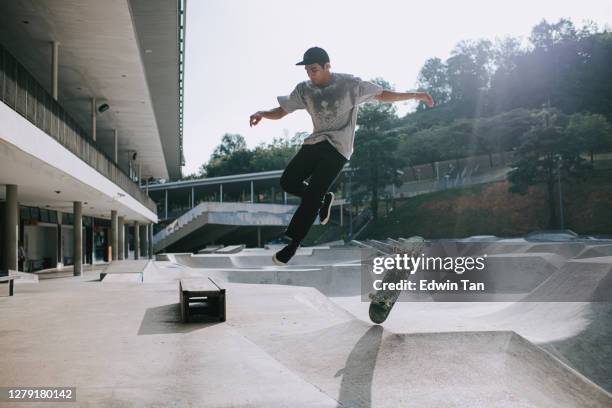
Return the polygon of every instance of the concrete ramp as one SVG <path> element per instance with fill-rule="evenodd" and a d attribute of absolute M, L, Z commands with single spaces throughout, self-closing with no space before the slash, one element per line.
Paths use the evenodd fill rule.
<path fill-rule="evenodd" d="M 102 280 L 103 283 L 123 283 L 130 282 L 139 283 L 143 282 L 143 277 L 141 273 L 123 273 L 121 274 L 114 274 L 106 275 Z"/>
<path fill-rule="evenodd" d="M 280 339 L 267 344 L 266 351 L 309 382 L 315 384 L 331 396 L 337 396 L 339 406 L 356 407 L 429 407 L 518 406 L 541 407 L 606 407 L 612 404 L 610 395 L 558 360 L 513 332 L 490 332 L 399 334 L 388 333 L 378 326 L 367 327 L 351 322 L 313 333 Z"/>
<path fill-rule="evenodd" d="M 260 268 L 273 266 L 272 257 L 274 253 L 274 249 L 266 250 L 263 249 L 256 252 L 243 250 L 236 254 L 219 254 L 221 253 L 196 255 L 186 254 L 173 254 L 175 261 L 180 264 L 192 268 L 205 268 L 209 269 L 224 268 Z M 361 251 L 357 248 L 300 248 L 292 260 L 289 265 L 310 266 L 319 266 L 344 263 L 359 263 L 361 259 Z M 164 260 L 169 259 L 166 254 Z"/>
<path fill-rule="evenodd" d="M 591 245 L 593 246 L 588 246 L 575 258 L 581 259 L 586 258 L 597 257 L 608 256 L 612 256 L 612 245 Z"/>
<path fill-rule="evenodd" d="M 185 254 L 178 254 L 173 257 L 177 263 L 191 268 L 231 268 L 234 266 L 229 255 L 203 254 L 199 255 Z"/>
<path fill-rule="evenodd" d="M 213 255 L 185 258 L 178 263 L 165 262 L 165 279 L 180 275 L 172 269 L 182 270 L 184 274 L 205 274 L 224 279 L 228 289 L 228 323 L 273 358 L 338 402 L 338 406 L 356 407 L 385 406 L 395 407 L 454 406 L 611 407 L 612 362 L 612 303 L 606 300 L 612 296 L 612 256 L 592 256 L 606 253 L 612 246 L 579 242 L 559 243 L 525 242 L 516 240 L 507 242 L 448 243 L 440 256 L 487 256 L 486 263 L 495 292 L 504 295 L 489 304 L 485 301 L 458 303 L 437 302 L 443 295 L 431 294 L 412 302 L 398 303 L 385 325 L 388 330 L 370 324 L 367 313 L 368 303 L 361 301 L 360 248 L 348 248 L 335 252 L 330 248 L 304 249 L 295 257 L 295 264 L 284 267 L 274 267 L 268 262 L 275 248 L 244 251 L 210 263 Z M 230 267 L 210 267 L 216 262 Z M 180 262 L 194 266 L 182 268 Z"/>
<path fill-rule="evenodd" d="M 143 273 L 147 266 L 151 261 L 147 259 L 142 260 L 123 260 L 111 262 L 100 274 L 100 280 L 105 283 L 112 282 L 143 282 Z"/>
<path fill-rule="evenodd" d="M 525 252 L 532 253 L 552 253 L 557 254 L 565 258 L 569 258 L 570 259 L 575 257 L 585 249 L 586 245 L 580 242 L 569 242 L 567 243 L 549 243 L 537 244 L 529 247 Z"/>
<path fill-rule="evenodd" d="M 227 321 L 230 325 L 298 376 L 338 401 L 338 407 L 489 407 L 493 406 L 524 407 L 610 407 L 612 399 L 608 393 L 548 353 L 511 331 L 431 333 L 393 333 L 354 318 L 317 291 L 309 288 L 291 288 L 267 284 L 261 292 L 251 290 L 245 285 L 229 285 L 236 299 L 229 311 L 235 318 Z"/>
<path fill-rule="evenodd" d="M 274 267 L 267 269 L 254 270 L 232 269 L 214 271 L 214 276 L 221 277 L 228 282 L 258 284 L 272 284 L 310 287 L 314 288 L 326 296 L 352 296 L 360 294 L 361 288 L 361 265 L 340 264 L 309 268 L 297 267 L 290 268 Z"/>
<path fill-rule="evenodd" d="M 562 268 L 547 279 L 526 298 L 527 301 L 544 302 L 608 302 L 612 300 L 612 256 L 607 257 L 589 258 L 568 261 Z"/>
<path fill-rule="evenodd" d="M 39 281 L 39 276 L 33 273 L 29 273 L 12 270 L 9 270 L 9 275 L 12 276 L 17 276 L 19 277 L 14 280 L 15 285 L 25 284 L 38 283 Z"/>

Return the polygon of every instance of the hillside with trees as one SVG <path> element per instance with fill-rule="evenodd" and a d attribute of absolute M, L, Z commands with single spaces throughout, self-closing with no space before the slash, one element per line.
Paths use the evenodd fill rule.
<path fill-rule="evenodd" d="M 514 158 L 508 177 L 508 191 L 515 194 L 527 194 L 532 186 L 541 186 L 546 192 L 547 227 L 557 227 L 559 223 L 555 199 L 559 185 L 584 181 L 592 176 L 594 155 L 612 151 L 612 33 L 591 23 L 577 28 L 571 20 L 561 19 L 553 24 L 544 20 L 534 27 L 526 43 L 518 38 L 463 40 L 457 43 L 446 60 L 434 56 L 424 62 L 417 79 L 418 90 L 430 93 L 437 105 L 427 109 L 421 101 L 415 111 L 399 118 L 393 105 L 374 102 L 363 104 L 359 112 L 354 154 L 350 164 L 355 170 L 353 181 L 357 200 L 368 204 L 376 220 L 381 195 L 387 186 L 401 184 L 401 174 L 413 166 L 478 155 L 492 155 L 503 152 L 513 152 Z M 226 135 L 209 160 L 191 178 L 283 169 L 299 147 L 306 134 L 301 133 L 249 149 L 241 135 Z M 382 78 L 372 80 L 392 90 L 393 86 Z"/>

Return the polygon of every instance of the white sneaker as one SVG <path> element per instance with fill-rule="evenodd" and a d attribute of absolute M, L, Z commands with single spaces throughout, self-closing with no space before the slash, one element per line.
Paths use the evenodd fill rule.
<path fill-rule="evenodd" d="M 335 196 L 333 192 L 329 192 L 324 195 L 323 203 L 319 211 L 320 224 L 325 225 L 329 221 L 331 213 L 331 209 Z"/>

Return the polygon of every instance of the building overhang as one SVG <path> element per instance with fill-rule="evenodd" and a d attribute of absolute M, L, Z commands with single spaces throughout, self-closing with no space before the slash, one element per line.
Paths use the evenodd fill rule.
<path fill-rule="evenodd" d="M 0 17 L 0 41 L 47 90 L 51 90 L 51 41 L 59 42 L 59 102 L 84 129 L 89 130 L 91 119 L 91 98 L 95 97 L 98 105 L 105 103 L 111 108 L 97 115 L 97 145 L 104 150 L 112 150 L 112 129 L 117 129 L 119 136 L 120 165 L 125 168 L 130 154 L 136 151 L 142 177 L 172 179 L 180 177 L 181 158 L 181 136 L 179 70 L 180 47 L 179 42 L 181 16 L 179 6 L 183 2 L 159 0 L 79 1 L 58 0 L 47 2 L 27 2 L 16 0 L 2 1 Z"/>
<path fill-rule="evenodd" d="M 0 184 L 13 184 L 18 186 L 18 202 L 23 205 L 45 208 L 72 214 L 73 202 L 77 201 L 82 202 L 83 215 L 101 218 L 109 218 L 112 210 L 117 210 L 118 214 L 129 220 L 145 223 L 157 223 L 158 219 L 156 213 L 90 166 L 59 143 L 0 101 Z M 0 188 L 0 200 L 5 198 L 5 190 Z"/>

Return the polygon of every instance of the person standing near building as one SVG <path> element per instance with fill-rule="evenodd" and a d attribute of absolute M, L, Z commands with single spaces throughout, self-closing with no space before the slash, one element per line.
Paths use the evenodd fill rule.
<path fill-rule="evenodd" d="M 294 214 L 285 234 L 291 240 L 289 244 L 273 255 L 273 262 L 278 265 L 286 265 L 293 256 L 318 215 L 322 224 L 326 224 L 329 218 L 335 195 L 329 189 L 352 154 L 358 109 L 359 104 L 375 99 L 380 102 L 393 102 L 413 99 L 422 101 L 429 107 L 433 107 L 433 99 L 429 94 L 420 92 L 401 93 L 384 90 L 380 85 L 361 79 L 350 74 L 332 73 L 329 56 L 326 51 L 319 47 L 312 47 L 305 52 L 302 60 L 295 65 L 304 65 L 309 80 L 299 83 L 290 95 L 277 97 L 279 106 L 273 109 L 256 112 L 249 117 L 250 126 L 256 126 L 263 118 L 277 120 L 298 109 L 304 109 L 310 114 L 313 124 L 313 133 L 305 138 L 303 144 L 298 152 L 291 160 L 282 174 L 280 182 L 282 189 L 301 198 L 301 203 Z"/>

